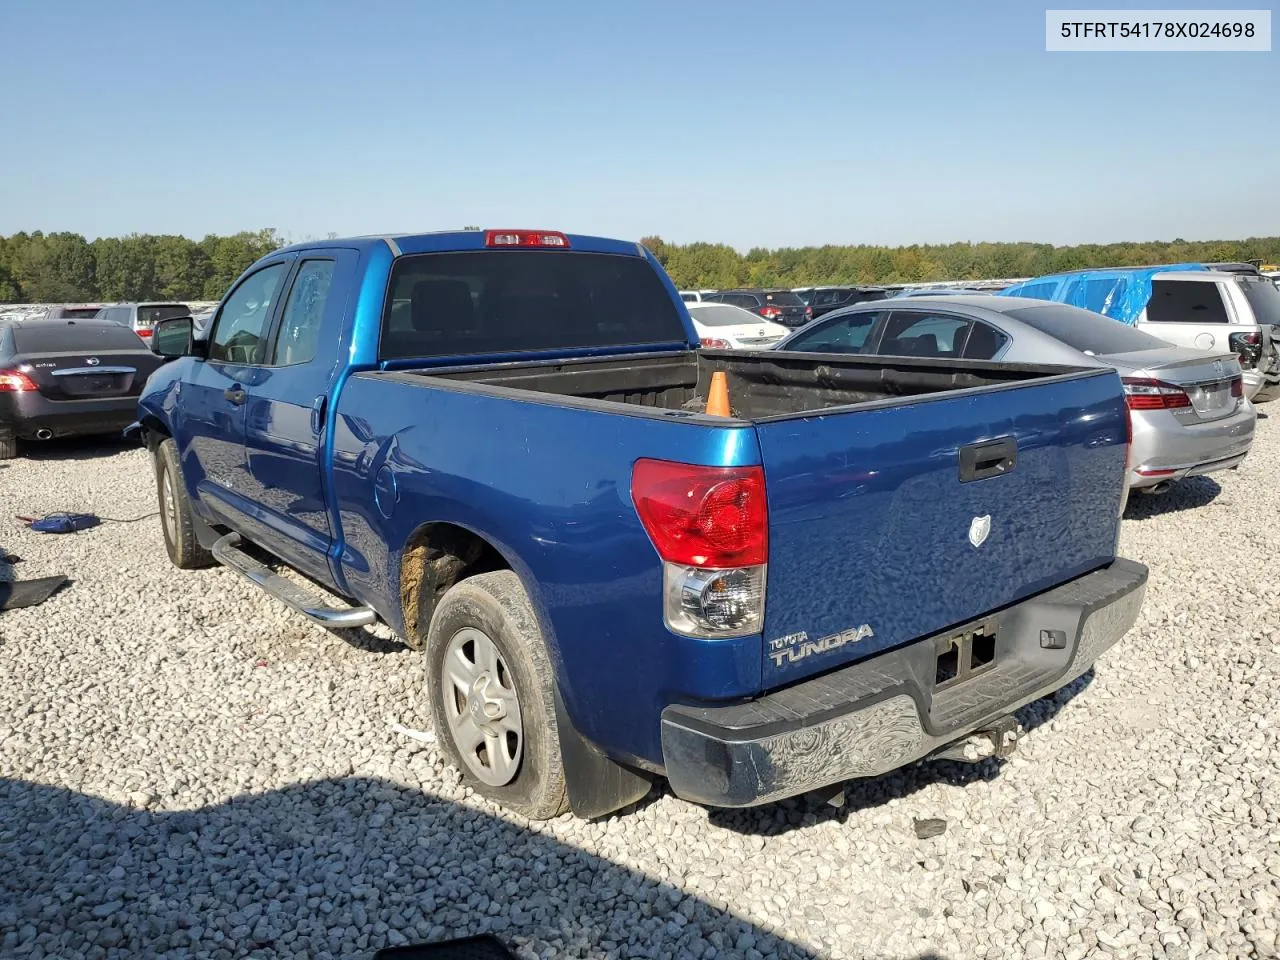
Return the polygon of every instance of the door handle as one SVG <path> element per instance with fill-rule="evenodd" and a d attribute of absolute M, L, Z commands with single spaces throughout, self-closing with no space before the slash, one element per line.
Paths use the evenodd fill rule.
<path fill-rule="evenodd" d="M 321 433 L 324 423 L 324 419 L 327 403 L 327 395 L 319 395 L 313 402 L 310 412 L 310 424 L 312 432 L 317 435 Z"/>
<path fill-rule="evenodd" d="M 1005 474 L 1016 467 L 1017 453 L 1016 439 L 1011 436 L 960 447 L 959 453 L 959 482 L 968 482 Z"/>
<path fill-rule="evenodd" d="M 228 401 L 235 405 L 241 405 L 246 401 L 247 397 L 246 391 L 238 386 L 227 388 L 224 392 L 224 398 Z"/>

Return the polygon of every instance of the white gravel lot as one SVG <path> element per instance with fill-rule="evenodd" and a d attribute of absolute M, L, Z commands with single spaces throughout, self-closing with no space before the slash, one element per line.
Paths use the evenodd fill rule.
<path fill-rule="evenodd" d="M 936 762 L 854 787 L 844 812 L 798 800 L 742 813 L 709 812 L 657 790 L 637 811 L 593 825 L 567 818 L 532 827 L 461 790 L 434 747 L 388 730 L 390 720 L 423 726 L 412 700 L 423 679 L 420 658 L 383 635 L 350 641 L 311 626 L 224 570 L 183 573 L 169 567 L 155 518 L 64 536 L 32 534 L 11 517 L 69 509 L 126 519 L 155 510 L 149 459 L 140 449 L 65 443 L 0 467 L 0 545 L 24 559 L 0 578 L 68 573 L 75 582 L 41 607 L 0 613 L 0 957 L 367 957 L 382 946 L 493 930 L 528 956 L 723 957 L 1117 957 L 1276 957 L 1280 912 L 1280 787 L 1276 778 L 1280 679 L 1280 579 L 1274 569 L 1276 478 L 1280 476 L 1280 416 L 1271 414 L 1239 472 L 1190 482 L 1162 499 L 1136 501 L 1124 526 L 1123 553 L 1152 567 L 1147 603 L 1136 629 L 1072 690 L 1022 711 L 1030 732 L 1010 763 L 972 767 Z M 914 819 L 945 818 L 944 835 L 917 840 Z"/>

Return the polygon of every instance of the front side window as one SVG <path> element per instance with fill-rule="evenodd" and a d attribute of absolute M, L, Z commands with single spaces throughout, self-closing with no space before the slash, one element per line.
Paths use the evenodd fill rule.
<path fill-rule="evenodd" d="M 209 360 L 241 364 L 261 364 L 265 361 L 267 325 L 288 265 L 282 261 L 265 267 L 247 278 L 232 292 L 218 313 L 209 349 Z"/>
<path fill-rule="evenodd" d="M 314 359 L 325 308 L 336 263 L 331 260 L 308 260 L 301 264 L 285 304 L 283 315 L 276 341 L 273 362 L 278 365 L 290 365 L 308 362 Z"/>
<path fill-rule="evenodd" d="M 825 353 L 861 353 L 880 314 L 876 312 L 866 312 L 843 316 L 829 322 L 825 321 L 814 325 L 789 342 L 785 350 Z"/>
<path fill-rule="evenodd" d="M 1146 321 L 1161 323 L 1228 323 L 1229 319 L 1218 284 L 1214 282 L 1163 280 L 1152 280 L 1152 293 L 1146 308 Z"/>

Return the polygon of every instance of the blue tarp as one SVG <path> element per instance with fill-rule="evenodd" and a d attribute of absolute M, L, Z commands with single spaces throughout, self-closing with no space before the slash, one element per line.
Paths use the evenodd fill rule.
<path fill-rule="evenodd" d="M 1129 325 L 1135 324 L 1151 296 L 1152 279 L 1155 274 L 1169 271 L 1208 270 L 1202 263 L 1186 263 L 1154 267 L 1098 269 L 1036 277 L 1000 291 L 997 295 L 1025 297 L 1068 304 L 1096 312 Z"/>

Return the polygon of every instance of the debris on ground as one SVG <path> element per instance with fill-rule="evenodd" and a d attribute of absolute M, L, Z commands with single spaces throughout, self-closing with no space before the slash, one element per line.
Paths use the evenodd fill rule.
<path fill-rule="evenodd" d="M 914 819 L 914 829 L 918 839 L 930 839 L 941 835 L 947 831 L 947 820 L 935 818 Z"/>
<path fill-rule="evenodd" d="M 37 605 L 46 601 L 64 585 L 70 582 L 64 574 L 24 581 L 0 581 L 0 611 L 15 609 Z"/>

